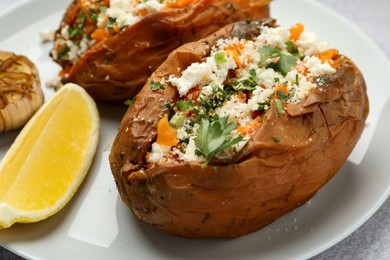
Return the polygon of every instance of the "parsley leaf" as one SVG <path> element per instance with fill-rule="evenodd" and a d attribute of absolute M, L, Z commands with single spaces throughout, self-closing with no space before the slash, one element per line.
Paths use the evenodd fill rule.
<path fill-rule="evenodd" d="M 283 76 L 286 76 L 289 71 L 290 71 L 292 67 L 296 66 L 298 60 L 299 59 L 291 55 L 287 54 L 286 54 L 275 48 L 270 46 L 265 46 L 261 48 L 258 51 L 260 54 L 268 56 L 267 58 L 275 59 L 278 61 L 270 63 L 269 67 L 273 68 L 278 69 Z"/>
<path fill-rule="evenodd" d="M 211 122 L 210 119 L 204 118 L 201 119 L 199 128 L 197 130 L 197 135 L 194 139 L 195 144 L 196 148 L 195 152 L 197 156 L 205 156 L 205 161 L 202 165 L 202 168 L 205 168 L 212 159 L 220 152 L 238 143 L 243 140 L 243 136 L 239 136 L 235 138 L 229 136 L 233 130 L 237 128 L 236 124 L 231 122 L 227 124 L 228 117 L 224 117 L 222 118 L 218 118 Z"/>
<path fill-rule="evenodd" d="M 98 14 L 93 11 L 95 10 L 90 9 L 88 12 L 88 14 L 91 20 L 93 20 L 96 24 L 98 21 Z"/>
<path fill-rule="evenodd" d="M 224 6 L 225 8 L 230 9 L 234 12 L 238 11 L 237 10 L 232 3 L 226 3 Z"/>
<path fill-rule="evenodd" d="M 151 89 L 151 90 L 155 91 L 156 90 L 162 89 L 163 90 L 165 89 L 164 85 L 160 82 L 157 82 L 151 81 L 150 85 Z"/>
<path fill-rule="evenodd" d="M 124 103 L 125 105 L 130 106 L 133 104 L 134 104 L 134 103 L 136 99 L 136 97 L 132 97 L 134 98 L 125 101 Z"/>
<path fill-rule="evenodd" d="M 277 108 L 277 111 L 279 115 L 283 115 L 285 114 L 282 103 L 281 103 L 280 99 L 274 98 L 275 103 Z"/>
<path fill-rule="evenodd" d="M 257 80 L 256 71 L 255 69 L 251 69 L 249 72 L 249 74 L 248 78 L 241 80 L 237 83 L 233 84 L 233 88 L 237 91 L 244 90 L 252 91 L 255 90 L 257 85 L 258 85 Z"/>
<path fill-rule="evenodd" d="M 181 100 L 176 103 L 176 105 L 178 110 L 181 111 L 193 111 L 195 109 L 195 105 L 193 104 L 192 100 Z"/>
<path fill-rule="evenodd" d="M 223 63 L 227 62 L 227 60 L 225 56 L 225 52 L 219 52 L 214 55 L 214 59 L 217 65 L 219 65 Z"/>
<path fill-rule="evenodd" d="M 116 18 L 108 17 L 108 19 L 105 23 L 105 26 L 108 28 L 114 28 L 114 26 L 116 22 Z"/>
<path fill-rule="evenodd" d="M 288 51 L 292 54 L 298 54 L 298 50 L 294 43 L 292 41 L 289 41 L 285 42 L 285 44 L 287 48 Z"/>

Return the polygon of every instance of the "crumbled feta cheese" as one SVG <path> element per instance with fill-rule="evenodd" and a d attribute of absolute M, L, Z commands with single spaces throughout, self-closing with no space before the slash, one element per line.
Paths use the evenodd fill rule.
<path fill-rule="evenodd" d="M 152 147 L 149 158 L 148 157 L 148 162 L 153 163 L 157 163 L 161 161 L 164 157 L 164 156 L 168 154 L 171 149 L 171 147 L 169 146 L 159 145 L 158 143 L 154 142 L 152 145 Z"/>
<path fill-rule="evenodd" d="M 306 66 L 309 70 L 310 72 L 310 76 L 315 77 L 322 75 L 331 74 L 335 73 L 336 71 L 335 69 L 330 66 L 328 62 L 322 63 L 322 62 L 318 57 L 314 56 L 306 56 L 303 61 L 305 62 Z"/>
<path fill-rule="evenodd" d="M 186 131 L 186 127 L 181 127 L 177 129 L 177 139 L 182 140 L 184 140 L 188 138 L 188 133 Z"/>
<path fill-rule="evenodd" d="M 266 26 L 262 26 L 261 29 L 261 33 L 257 38 L 257 42 L 264 46 L 265 45 L 273 46 L 282 50 L 286 50 L 286 45 L 285 43 L 290 40 L 289 39 L 290 33 L 288 28 L 284 27 L 271 28 Z"/>
<path fill-rule="evenodd" d="M 309 55 L 309 56 L 318 54 L 324 51 L 329 48 L 327 43 L 325 42 L 318 42 L 317 35 L 313 33 L 309 32 L 303 32 L 300 38 L 301 39 L 298 39 L 296 43 L 297 43 L 298 47 L 302 48 L 304 56 L 305 55 Z"/>
<path fill-rule="evenodd" d="M 185 151 L 186 152 L 182 154 L 180 158 L 182 160 L 188 162 L 195 161 L 199 161 L 203 159 L 195 154 L 196 147 L 193 136 L 191 137 Z"/>
<path fill-rule="evenodd" d="M 161 3 L 157 0 L 150 0 L 140 3 L 137 1 L 119 0 L 110 0 L 110 7 L 106 9 L 106 14 L 110 17 L 115 19 L 117 24 L 122 28 L 128 26 L 132 25 L 139 21 L 143 17 L 139 13 L 140 10 L 146 10 L 150 13 L 156 12 L 162 9 L 165 5 L 165 3 Z"/>
<path fill-rule="evenodd" d="M 152 13 L 156 12 L 160 10 L 164 7 L 165 7 L 165 1 L 155 1 L 151 0 L 140 3 L 137 7 L 137 10 L 147 9 L 148 13 Z"/>
<path fill-rule="evenodd" d="M 54 37 L 55 31 L 54 29 L 50 29 L 50 30 L 41 31 L 39 34 L 42 42 L 45 43 L 45 42 L 49 42 L 53 41 Z"/>
<path fill-rule="evenodd" d="M 262 85 L 266 87 L 267 88 L 272 88 L 275 84 L 275 78 L 280 78 L 282 77 L 280 73 L 277 72 L 272 69 L 258 69 L 257 72 L 258 77 L 258 81 L 259 85 Z"/>
<path fill-rule="evenodd" d="M 184 96 L 190 89 L 198 85 L 204 85 L 210 82 L 210 78 L 212 78 L 212 71 L 211 66 L 207 63 L 194 63 L 188 67 L 185 71 L 183 71 L 182 75 L 179 79 L 171 75 L 168 80 L 173 86 L 177 87 L 180 96 Z"/>
<path fill-rule="evenodd" d="M 259 87 L 255 87 L 257 88 L 253 91 L 253 95 L 248 101 L 248 106 L 251 111 L 255 111 L 258 110 L 260 102 L 261 103 L 263 103 L 269 100 L 269 96 L 272 95 L 273 91 L 272 89 L 266 89 Z"/>
<path fill-rule="evenodd" d="M 224 105 L 216 109 L 215 112 L 220 118 L 228 116 L 230 122 L 238 123 L 241 125 L 245 125 L 252 121 L 251 115 L 251 111 L 252 112 L 247 104 L 240 101 L 238 97 L 235 95 L 228 100 L 224 103 Z"/>

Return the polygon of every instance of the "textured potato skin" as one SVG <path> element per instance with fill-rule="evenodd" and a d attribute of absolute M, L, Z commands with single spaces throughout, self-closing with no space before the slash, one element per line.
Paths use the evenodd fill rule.
<path fill-rule="evenodd" d="M 160 164 L 141 172 L 146 152 L 150 150 L 152 140 L 156 138 L 157 121 L 167 112 L 164 105 L 169 100 L 177 100 L 176 89 L 165 83 L 165 90 L 152 91 L 147 83 L 125 115 L 122 121 L 110 155 L 111 168 L 122 199 L 139 219 L 169 233 L 190 238 L 204 238 L 208 237 L 231 238 L 247 234 L 261 228 L 303 204 L 336 174 L 351 152 L 363 131 L 369 108 L 365 82 L 361 72 L 349 58 L 340 55 L 338 71 L 333 75 L 324 77 L 327 81 L 321 88 L 315 89 L 309 97 L 298 105 L 289 104 L 283 117 L 278 114 L 275 103 L 271 103 L 271 108 L 266 114 L 263 122 L 239 155 L 230 162 L 212 162 L 203 169 L 199 163 L 168 163 Z M 212 35 L 197 42 L 186 44 L 172 52 L 167 59 L 153 74 L 149 80 L 157 81 L 170 74 L 178 74 L 177 68 L 184 69 L 193 62 L 200 61 L 208 52 L 207 44 L 212 44 L 220 37 L 240 34 L 250 37 L 254 24 L 237 23 L 225 27 Z M 280 143 L 273 142 L 273 137 L 279 137 Z M 274 21 L 266 21 L 272 26 Z"/>
<path fill-rule="evenodd" d="M 110 102 L 121 102 L 135 96 L 145 83 L 150 74 L 164 61 L 169 53 L 184 43 L 194 41 L 204 37 L 226 25 L 239 20 L 267 18 L 269 14 L 269 0 L 232 0 L 228 1 L 216 0 L 197 0 L 185 8 L 169 9 L 148 15 L 139 22 L 129 27 L 124 31 L 99 43 L 86 52 L 62 79 L 63 83 L 70 82 L 77 83 L 85 88 L 95 99 Z M 78 1 L 74 1 L 68 8 L 61 24 L 61 28 L 70 23 L 69 17 L 74 17 L 77 12 Z M 232 8 L 227 8 L 226 3 L 232 4 Z"/>

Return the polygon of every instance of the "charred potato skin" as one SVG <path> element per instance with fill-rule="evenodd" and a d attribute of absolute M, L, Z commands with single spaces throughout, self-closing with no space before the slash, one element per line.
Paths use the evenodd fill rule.
<path fill-rule="evenodd" d="M 250 19 L 257 19 L 269 17 L 269 0 L 235 0 L 229 1 L 230 6 L 226 6 L 226 1 L 216 0 L 198 0 L 186 7 L 177 9 L 169 9 L 148 15 L 143 19 L 126 30 L 103 41 L 94 46 L 83 55 L 78 62 L 72 66 L 69 71 L 62 79 L 63 83 L 72 82 L 83 86 L 95 99 L 115 103 L 120 103 L 136 95 L 145 83 L 150 75 L 166 58 L 169 53 L 184 43 L 198 40 L 228 24 L 236 21 Z M 75 1 L 69 6 L 60 27 L 71 23 L 68 17 L 75 17 L 79 10 L 77 9 L 78 1 Z"/>
<path fill-rule="evenodd" d="M 203 169 L 200 164 L 186 163 L 167 163 L 158 165 L 141 172 L 145 156 L 156 136 L 157 122 L 167 111 L 165 103 L 176 98 L 176 92 L 169 84 L 165 84 L 165 91 L 151 91 L 148 82 L 138 95 L 135 103 L 129 108 L 122 121 L 110 155 L 111 168 L 122 199 L 139 219 L 168 233 L 189 238 L 204 238 L 208 237 L 227 238 L 237 237 L 256 231 L 308 201 L 316 192 L 334 176 L 347 159 L 361 135 L 369 109 L 364 78 L 354 63 L 347 57 L 341 55 L 338 59 L 339 66 L 335 74 L 322 79 L 324 84 L 313 92 L 306 100 L 297 105 L 287 105 L 285 116 L 280 116 L 274 103 L 266 114 L 263 123 L 244 148 L 243 152 L 229 164 L 213 162 Z M 230 36 L 251 26 L 239 23 L 234 25 L 230 25 L 202 40 L 184 45 L 171 53 L 167 60 L 156 70 L 148 81 L 157 81 L 171 74 L 178 74 L 177 68 L 184 69 L 193 62 L 200 61 L 208 52 L 208 46 L 221 37 Z M 279 144 L 273 141 L 274 136 L 280 138 Z"/>

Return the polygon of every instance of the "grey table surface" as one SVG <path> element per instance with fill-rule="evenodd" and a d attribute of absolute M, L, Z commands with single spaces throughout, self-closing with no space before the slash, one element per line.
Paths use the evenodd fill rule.
<path fill-rule="evenodd" d="M 375 214 L 364 224 L 349 236 L 329 249 L 311 259 L 317 260 L 332 259 L 366 259 L 364 260 L 374 259 L 378 260 L 385 259 L 390 259 L 390 198 L 388 198 Z M 361 0 L 312 0 L 318 1 L 325 5 L 342 14 L 357 26 L 371 38 L 372 38 L 390 60 L 390 0 L 377 0 L 373 1 Z M 23 259 L 0 246 L 0 259 L 9 260 L 18 260 Z M 21 0 L 0 0 L 0 10 L 7 9 Z"/>

